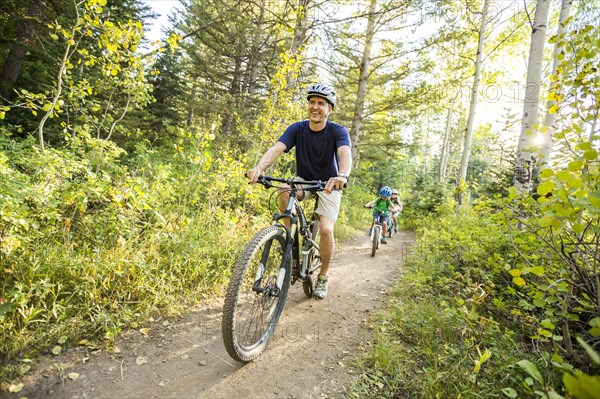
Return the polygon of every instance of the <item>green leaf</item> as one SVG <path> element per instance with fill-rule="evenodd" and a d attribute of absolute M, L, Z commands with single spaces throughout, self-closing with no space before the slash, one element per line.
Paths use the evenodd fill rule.
<path fill-rule="evenodd" d="M 53 33 L 54 34 L 50 34 L 50 37 L 54 40 L 59 40 L 59 39 L 58 35 L 57 35 Z"/>
<path fill-rule="evenodd" d="M 511 199 L 515 199 L 517 196 L 517 190 L 515 186 L 512 186 L 508 189 L 509 195 L 507 196 Z"/>
<path fill-rule="evenodd" d="M 491 353 L 487 348 L 482 355 L 480 357 L 480 361 L 483 365 L 483 363 L 491 358 Z"/>
<path fill-rule="evenodd" d="M 580 337 L 577 337 L 577 340 L 580 344 L 586 351 L 590 357 L 596 364 L 600 365 L 600 355 L 590 346 Z"/>
<path fill-rule="evenodd" d="M 550 216 L 544 216 L 538 220 L 538 224 L 543 228 L 552 226 L 555 224 L 554 221 L 556 219 Z"/>
<path fill-rule="evenodd" d="M 541 374 L 537 368 L 531 361 L 527 360 L 522 360 L 516 363 L 532 377 L 538 382 L 543 385 L 543 379 Z"/>
<path fill-rule="evenodd" d="M 576 161 L 571 161 L 568 165 L 568 170 L 572 172 L 578 171 L 582 169 L 584 162 L 581 160 L 574 160 Z"/>
<path fill-rule="evenodd" d="M 600 399 L 600 377 L 590 376 L 584 373 L 580 373 L 576 375 L 565 373 L 563 376 L 563 383 L 570 394 L 580 399 Z"/>
<path fill-rule="evenodd" d="M 547 178 L 551 177 L 554 173 L 553 169 L 547 168 L 540 171 L 540 176 L 543 178 Z"/>
<path fill-rule="evenodd" d="M 538 307 L 543 307 L 547 304 L 546 303 L 545 299 L 541 298 L 537 298 L 533 300 L 533 304 Z M 543 326 L 543 323 L 542 324 Z"/>
<path fill-rule="evenodd" d="M 537 266 L 530 268 L 530 272 L 539 276 L 541 276 L 544 274 L 545 270 L 542 266 Z"/>
<path fill-rule="evenodd" d="M 596 160 L 598 157 L 598 151 L 592 148 L 586 151 L 585 151 L 584 155 L 583 155 L 586 160 Z"/>
<path fill-rule="evenodd" d="M 521 277 L 516 277 L 514 278 L 513 279 L 513 283 L 518 286 L 521 287 L 525 285 L 526 283 L 526 281 Z"/>
<path fill-rule="evenodd" d="M 513 269 L 508 272 L 514 277 L 522 276 L 521 275 L 521 270 L 519 269 Z"/>
<path fill-rule="evenodd" d="M 507 397 L 512 398 L 517 398 L 517 393 L 513 388 L 507 387 L 508 388 L 503 388 L 502 391 Z"/>
<path fill-rule="evenodd" d="M 545 181 L 539 185 L 537 189 L 537 193 L 543 196 L 551 192 L 555 187 L 555 183 L 552 181 Z"/>
<path fill-rule="evenodd" d="M 553 330 L 557 327 L 549 320 L 551 319 L 544 319 L 541 323 L 542 326 L 550 330 Z"/>
<path fill-rule="evenodd" d="M 560 170 L 556 175 L 557 178 L 562 182 L 566 181 L 571 178 L 571 174 L 568 171 L 564 170 Z"/>

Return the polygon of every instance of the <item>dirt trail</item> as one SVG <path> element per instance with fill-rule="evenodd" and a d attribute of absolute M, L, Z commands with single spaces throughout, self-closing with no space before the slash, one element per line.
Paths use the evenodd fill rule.
<path fill-rule="evenodd" d="M 24 380 L 25 387 L 18 393 L 0 392 L 1 399 L 33 398 L 144 398 L 311 398 L 341 395 L 356 374 L 347 363 L 369 339 L 367 323 L 370 314 L 381 305 L 391 284 L 399 275 L 404 257 L 413 240 L 412 233 L 401 232 L 389 241 L 389 245 L 381 247 L 374 259 L 370 255 L 370 239 L 366 235 L 342 242 L 330 270 L 330 286 L 328 296 L 324 301 L 308 300 L 304 294 L 300 283 L 292 287 L 279 325 L 265 352 L 254 361 L 244 365 L 230 359 L 223 345 L 220 328 L 222 303 L 218 302 L 176 320 L 157 320 L 153 322 L 147 336 L 135 331 L 116 342 L 117 353 L 96 352 L 92 353 L 81 348 L 68 351 L 63 355 L 39 361 L 35 371 Z"/>

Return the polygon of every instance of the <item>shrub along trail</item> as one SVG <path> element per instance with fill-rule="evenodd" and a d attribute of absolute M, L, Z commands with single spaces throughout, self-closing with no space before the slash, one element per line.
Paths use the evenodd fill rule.
<path fill-rule="evenodd" d="M 389 288 L 400 274 L 404 258 L 414 239 L 411 233 L 401 232 L 378 250 L 374 259 L 370 255 L 370 239 L 365 234 L 341 243 L 330 272 L 330 289 L 326 301 L 316 301 L 305 297 L 300 283 L 292 286 L 280 324 L 268 347 L 258 359 L 245 365 L 234 361 L 229 357 L 222 343 L 220 327 L 222 302 L 217 301 L 181 318 L 154 320 L 142 328 L 124 334 L 110 353 L 83 347 L 69 350 L 62 355 L 39 360 L 35 368 L 22 382 L 25 387 L 18 393 L 1 392 L 1 398 L 150 398 L 321 397 L 343 392 L 358 373 L 349 363 L 369 341 L 369 316 L 384 303 Z"/>

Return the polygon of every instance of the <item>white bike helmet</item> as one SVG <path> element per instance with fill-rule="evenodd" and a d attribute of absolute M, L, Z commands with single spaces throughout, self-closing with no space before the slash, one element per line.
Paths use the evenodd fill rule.
<path fill-rule="evenodd" d="M 307 91 L 307 100 L 314 96 L 320 97 L 326 99 L 331 105 L 333 109 L 335 107 L 336 99 L 335 91 L 330 87 L 320 83 L 316 83 L 308 86 Z"/>

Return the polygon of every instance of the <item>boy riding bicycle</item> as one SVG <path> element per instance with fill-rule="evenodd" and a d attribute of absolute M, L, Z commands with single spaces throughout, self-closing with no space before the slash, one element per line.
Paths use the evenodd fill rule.
<path fill-rule="evenodd" d="M 380 222 L 383 226 L 383 231 L 382 244 L 387 244 L 386 238 L 388 225 L 388 218 L 391 210 L 393 210 L 395 206 L 394 205 L 390 198 L 392 194 L 392 190 L 387 186 L 385 186 L 380 189 L 378 198 L 364 205 L 367 208 L 373 208 L 373 219 L 372 223 L 371 228 L 372 229 L 375 222 Z"/>

